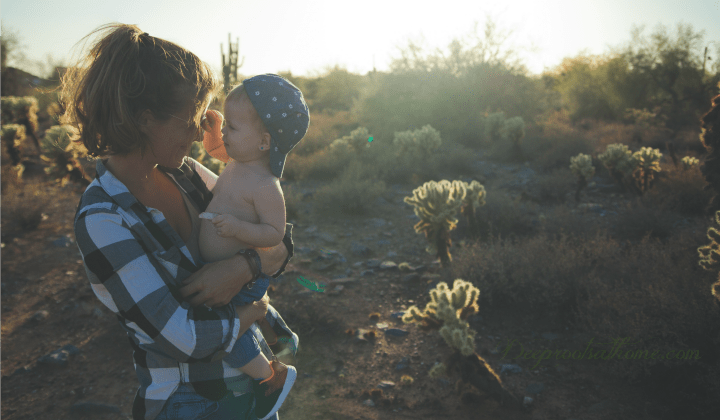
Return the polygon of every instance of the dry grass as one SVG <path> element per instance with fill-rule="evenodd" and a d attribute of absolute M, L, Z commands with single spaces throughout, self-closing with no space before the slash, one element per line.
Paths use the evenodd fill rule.
<path fill-rule="evenodd" d="M 458 250 L 453 267 L 453 275 L 459 278 L 472 279 L 474 284 L 482 291 L 479 300 L 480 306 L 487 305 L 491 308 L 512 305 L 527 311 L 554 311 L 568 316 L 570 307 L 575 303 L 578 284 L 593 270 L 594 265 L 617 252 L 619 247 L 617 242 L 604 233 L 598 233 L 592 240 L 584 240 L 561 234 L 554 238 L 544 232 L 538 235 L 520 240 L 506 239 L 494 239 L 486 243 L 476 242 L 474 246 Z"/>
<path fill-rule="evenodd" d="M 606 362 L 606 368 L 619 378 L 639 381 L 664 398 L 672 398 L 674 408 L 678 410 L 691 406 L 699 413 L 706 413 L 713 409 L 714 396 L 720 389 L 720 325 L 716 322 L 720 315 L 720 306 L 711 294 L 710 288 L 717 276 L 717 271 L 703 271 L 698 264 L 697 247 L 707 242 L 701 226 L 692 226 L 682 230 L 676 229 L 664 242 L 648 236 L 634 243 L 617 240 L 602 231 L 587 239 L 562 234 L 552 237 L 544 233 L 520 240 L 497 240 L 487 243 L 477 242 L 454 253 L 452 276 L 470 280 L 481 290 L 479 305 L 484 310 L 492 311 L 496 308 L 510 308 L 514 311 L 541 312 L 558 315 L 558 322 L 571 321 L 576 327 L 593 335 L 596 343 L 608 343 L 618 339 L 629 338 L 621 353 L 623 359 Z M 670 351 L 698 351 L 701 359 L 625 359 L 626 350 L 654 352 L 665 355 Z M 610 345 L 595 349 L 611 351 Z M 681 396 L 678 389 L 684 389 Z"/>
<path fill-rule="evenodd" d="M 545 173 L 541 174 L 533 180 L 533 195 L 542 202 L 549 203 L 564 203 L 566 199 L 566 195 L 575 191 L 577 183 L 577 179 L 572 173 L 568 164 L 566 167 L 561 167 Z"/>
<path fill-rule="evenodd" d="M 42 219 L 42 214 L 49 206 L 52 201 L 52 193 L 58 188 L 52 187 L 48 188 L 44 185 L 39 183 L 7 182 L 2 186 L 2 233 L 3 237 L 13 236 L 26 231 L 31 231 L 37 228 Z"/>

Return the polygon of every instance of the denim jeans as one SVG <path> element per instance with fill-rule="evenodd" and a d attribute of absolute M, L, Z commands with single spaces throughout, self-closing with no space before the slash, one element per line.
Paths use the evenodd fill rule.
<path fill-rule="evenodd" d="M 163 409 L 155 420 L 258 420 L 255 414 L 254 397 L 252 393 L 246 393 L 235 397 L 231 391 L 221 401 L 213 401 L 200 396 L 185 384 L 181 383 L 178 389 L 167 401 Z M 280 420 L 277 412 L 270 420 Z"/>

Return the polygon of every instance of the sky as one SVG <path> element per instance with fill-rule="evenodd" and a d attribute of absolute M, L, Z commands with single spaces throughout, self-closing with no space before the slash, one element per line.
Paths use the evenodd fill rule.
<path fill-rule="evenodd" d="M 135 24 L 151 35 L 177 43 L 195 53 L 219 73 L 221 68 L 220 43 L 226 52 L 229 32 L 234 43 L 239 39 L 240 61 L 245 60 L 238 73 L 246 76 L 287 71 L 297 76 L 317 76 L 335 65 L 363 75 L 374 68 L 386 72 L 392 59 L 400 57 L 399 48 L 406 47 L 411 39 L 432 50 L 438 48 L 445 52 L 451 40 L 471 34 L 475 23 L 481 36 L 487 16 L 491 16 L 501 30 L 512 31 L 508 44 L 516 49 L 531 74 L 538 74 L 561 63 L 562 59 L 583 53 L 600 54 L 629 41 L 632 25 L 645 25 L 645 34 L 650 34 L 658 24 L 664 24 L 672 34 L 679 22 L 691 24 L 695 31 L 705 30 L 704 42 L 712 49 L 720 44 L 720 0 L 542 0 L 505 0 L 500 6 L 474 0 L 446 0 L 430 3 L 433 7 L 418 7 L 425 2 L 398 0 L 366 0 L 355 3 L 332 0 L 276 0 L 272 1 L 206 0 L 201 3 L 187 0 L 127 0 L 112 2 L 81 0 L 50 1 L 30 0 L 2 0 L 0 6 L 2 30 L 16 33 L 27 63 L 8 63 L 32 71 L 32 62 L 48 63 L 48 53 L 55 62 L 71 63 L 75 44 L 99 26 L 112 22 Z"/>

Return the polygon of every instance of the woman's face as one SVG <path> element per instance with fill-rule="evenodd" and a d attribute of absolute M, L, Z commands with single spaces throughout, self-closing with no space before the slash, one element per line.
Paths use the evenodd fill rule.
<path fill-rule="evenodd" d="M 154 120 L 148 132 L 150 139 L 151 152 L 157 160 L 157 164 L 168 167 L 175 168 L 179 167 L 182 163 L 183 159 L 190 154 L 193 142 L 202 140 L 202 129 L 195 124 L 194 106 L 190 104 L 181 111 L 173 114 L 170 118 L 164 121 L 158 120 Z"/>

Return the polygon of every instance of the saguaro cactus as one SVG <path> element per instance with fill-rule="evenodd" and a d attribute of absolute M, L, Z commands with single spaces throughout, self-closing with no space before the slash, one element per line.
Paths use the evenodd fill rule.
<path fill-rule="evenodd" d="M 449 232 L 456 227 L 458 221 L 455 215 L 462 206 L 467 194 L 464 182 L 443 180 L 439 182 L 432 181 L 427 182 L 420 187 L 413 190 L 413 197 L 404 197 L 404 202 L 414 206 L 414 212 L 421 220 L 413 227 L 417 233 L 424 233 L 429 243 L 426 249 L 428 253 L 435 253 L 440 259 L 443 268 L 447 268 L 452 260 L 449 250 L 451 243 Z"/>
<path fill-rule="evenodd" d="M 228 37 L 228 53 L 226 57 L 222 43 L 221 44 L 222 71 L 224 80 L 224 88 L 227 92 L 231 88 L 233 84 L 237 83 L 237 70 L 244 64 L 244 56 L 242 61 L 238 67 L 237 60 L 238 62 L 239 37 L 236 43 L 231 43 L 231 36 L 229 32 Z"/>
<path fill-rule="evenodd" d="M 595 169 L 592 165 L 592 159 L 590 155 L 580 153 L 576 156 L 570 159 L 571 163 L 570 168 L 573 173 L 578 179 L 578 185 L 576 191 L 575 198 L 576 202 L 579 202 L 580 191 L 587 186 L 587 180 L 595 175 Z"/>
<path fill-rule="evenodd" d="M 469 326 L 466 319 L 479 310 L 476 301 L 481 291 L 470 283 L 456 278 L 451 291 L 445 282 L 438 283 L 436 287 L 430 291 L 431 300 L 422 312 L 415 306 L 411 306 L 402 318 L 403 322 L 420 322 L 424 328 L 438 328 L 441 335 L 447 344 L 456 351 L 450 357 L 447 369 L 460 373 L 463 380 L 492 395 L 504 404 L 522 409 L 519 399 L 502 386 L 502 382 L 499 377 L 481 356 L 475 353 L 474 337 L 476 333 Z"/>

